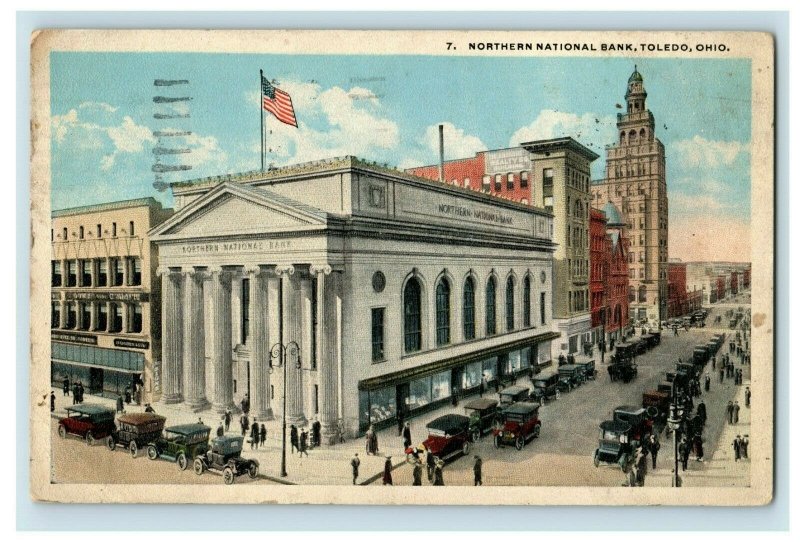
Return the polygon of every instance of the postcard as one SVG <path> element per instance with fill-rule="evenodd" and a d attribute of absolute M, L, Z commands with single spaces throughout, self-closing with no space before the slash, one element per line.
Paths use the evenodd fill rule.
<path fill-rule="evenodd" d="M 753 506 L 770 503 L 773 489 L 773 325 L 774 47 L 771 35 L 751 32 L 313 31 L 84 30 L 42 30 L 31 36 L 31 317 L 30 402 L 31 498 L 40 501 L 82 503 L 677 505 Z"/>

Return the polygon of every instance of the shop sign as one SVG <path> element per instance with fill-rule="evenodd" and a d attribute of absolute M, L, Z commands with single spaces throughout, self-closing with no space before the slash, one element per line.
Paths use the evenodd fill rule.
<path fill-rule="evenodd" d="M 114 342 L 114 346 L 126 348 L 144 349 L 148 349 L 150 345 L 148 341 L 142 341 L 126 339 L 115 338 L 113 342 Z"/>
<path fill-rule="evenodd" d="M 93 301 L 108 301 L 131 302 L 149 302 L 149 293 L 145 292 L 125 292 L 81 291 L 70 291 L 65 292 L 66 300 Z"/>
<path fill-rule="evenodd" d="M 74 334 L 61 331 L 51 331 L 51 339 L 56 341 L 92 345 L 98 345 L 97 336 L 93 335 Z"/>

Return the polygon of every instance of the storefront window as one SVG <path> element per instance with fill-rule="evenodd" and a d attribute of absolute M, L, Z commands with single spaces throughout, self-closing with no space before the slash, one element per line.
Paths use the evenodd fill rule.
<path fill-rule="evenodd" d="M 465 365 L 462 382 L 462 389 L 470 389 L 479 386 L 482 378 L 482 362 L 476 362 Z"/>
<path fill-rule="evenodd" d="M 396 415 L 396 394 L 395 387 L 388 387 L 377 390 L 369 391 L 369 423 L 374 424 L 393 417 Z"/>
<path fill-rule="evenodd" d="M 487 381 L 493 381 L 497 376 L 497 357 L 493 357 L 483 360 L 483 372 L 486 377 Z"/>
<path fill-rule="evenodd" d="M 451 371 L 446 371 L 441 373 L 436 374 L 431 377 L 432 400 L 435 401 L 451 396 Z"/>
<path fill-rule="evenodd" d="M 531 347 L 527 347 L 520 350 L 520 370 L 525 370 L 531 368 L 532 355 L 532 351 Z"/>
<path fill-rule="evenodd" d="M 431 378 L 429 377 L 424 378 L 412 381 L 409 386 L 409 396 L 407 400 L 407 410 L 410 411 L 420 408 L 430 403 L 431 399 Z"/>
<path fill-rule="evenodd" d="M 513 374 L 519 372 L 521 369 L 521 364 L 520 362 L 521 358 L 521 354 L 520 350 L 515 350 L 508 353 L 506 367 L 507 374 Z"/>

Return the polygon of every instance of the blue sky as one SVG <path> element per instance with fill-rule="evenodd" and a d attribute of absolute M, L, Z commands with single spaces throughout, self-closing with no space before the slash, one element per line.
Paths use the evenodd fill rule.
<path fill-rule="evenodd" d="M 269 162 L 277 165 L 350 154 L 400 167 L 437 162 L 436 125 L 446 123 L 446 159 L 473 155 L 478 150 L 507 147 L 526 140 L 570 135 L 602 155 L 593 165 L 593 179 L 602 177 L 605 144 L 615 141 L 616 104 L 624 104 L 625 85 L 635 62 L 644 78 L 649 108 L 656 117 L 657 137 L 666 145 L 670 215 L 670 256 L 686 259 L 747 259 L 749 252 L 750 185 L 750 64 L 748 60 L 536 58 L 487 58 L 415 56 L 317 56 L 131 53 L 53 53 L 51 57 L 52 171 L 52 204 L 54 209 L 151 195 L 171 206 L 170 194 L 153 189 L 154 130 L 191 130 L 192 136 L 172 139 L 193 153 L 163 158 L 165 163 L 180 161 L 192 165 L 192 170 L 166 174 L 164 180 L 173 181 L 260 168 L 259 68 L 292 96 L 299 125 L 296 130 L 267 115 Z M 173 112 L 189 112 L 189 119 L 156 120 L 152 113 L 171 111 L 173 106 L 152 103 L 155 94 L 193 97 L 189 102 L 177 103 Z M 154 87 L 154 79 L 188 79 L 189 85 Z"/>

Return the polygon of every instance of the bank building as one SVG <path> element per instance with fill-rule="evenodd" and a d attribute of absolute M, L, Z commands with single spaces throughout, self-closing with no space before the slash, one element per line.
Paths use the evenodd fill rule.
<path fill-rule="evenodd" d="M 172 183 L 176 213 L 149 232 L 158 249 L 162 299 L 161 400 L 198 411 L 234 409 L 247 393 L 252 417 L 280 419 L 285 406 L 287 423 L 302 424 L 319 418 L 325 442 L 333 442 L 340 426 L 348 437 L 434 409 L 479 390 L 551 363 L 551 342 L 559 336 L 552 324 L 553 215 L 546 210 L 431 181 L 349 156 L 250 173 Z"/>

